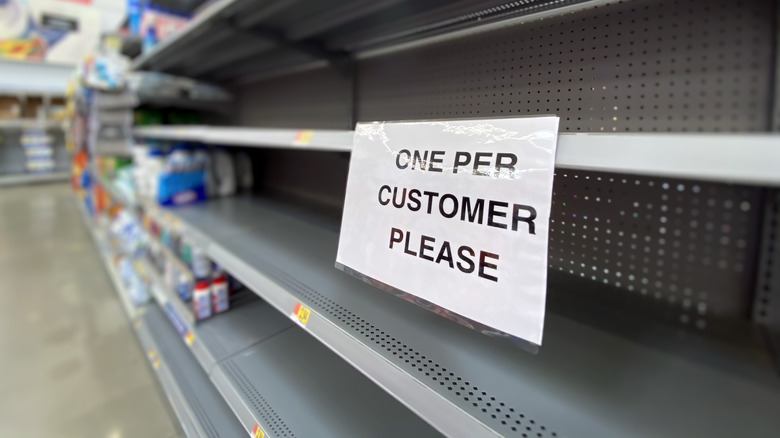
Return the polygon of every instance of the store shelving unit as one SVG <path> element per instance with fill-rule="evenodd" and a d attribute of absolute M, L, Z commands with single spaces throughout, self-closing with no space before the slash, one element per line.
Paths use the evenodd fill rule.
<path fill-rule="evenodd" d="M 558 142 L 556 168 L 633 174 L 757 185 L 780 186 L 780 174 L 775 167 L 780 161 L 780 150 L 777 146 L 778 135 L 692 134 L 560 134 Z M 353 131 L 339 130 L 279 129 L 199 126 L 147 126 L 134 129 L 134 135 L 141 138 L 194 141 L 206 144 L 272 148 L 299 149 L 317 151 L 348 152 L 352 150 Z"/>
<path fill-rule="evenodd" d="M 198 126 L 146 126 L 134 129 L 134 135 L 141 138 L 169 140 L 180 140 L 200 142 L 205 144 L 256 147 L 272 147 L 337 152 L 351 152 L 353 132 L 344 130 L 275 129 L 268 129 L 237 127 Z"/>
<path fill-rule="evenodd" d="M 722 373 L 587 327 L 567 318 L 547 317 L 544 348 L 536 357 L 466 329 L 344 275 L 332 267 L 338 241 L 337 224 L 313 224 L 311 217 L 287 207 L 251 198 L 230 198 L 168 211 L 180 219 L 186 233 L 215 260 L 283 314 L 290 314 L 298 302 L 312 309 L 304 330 L 314 336 L 446 435 L 458 435 L 462 430 L 478 436 L 506 435 L 517 430 L 565 435 L 602 436 L 683 436 L 702 430 L 701 421 L 712 416 L 722 419 L 707 432 L 715 435 L 731 431 L 749 419 L 758 431 L 778 428 L 774 407 L 780 403 L 780 387 L 769 357 L 755 349 L 756 361 L 749 365 L 755 381 Z M 623 381 L 642 381 L 648 398 L 661 400 L 667 423 L 657 423 L 658 410 L 649 408 L 637 412 L 635 406 L 625 403 L 633 388 L 618 385 L 603 394 L 590 394 L 592 381 L 608 381 L 616 366 L 610 355 L 619 350 L 624 364 L 646 365 L 621 371 Z M 735 399 L 747 403 L 758 398 L 767 402 L 740 419 L 732 409 Z M 706 388 L 708 403 L 690 406 L 690 395 Z M 646 369 L 654 369 L 653 375 L 645 375 Z M 626 421 L 615 423 L 615 416 Z M 587 407 L 579 401 L 589 399 Z"/>
<path fill-rule="evenodd" d="M 77 199 L 76 203 L 84 221 L 86 228 L 92 239 L 128 318 L 131 323 L 169 401 L 187 436 L 209 438 L 221 436 L 238 436 L 244 432 L 223 399 L 210 383 L 208 375 L 202 370 L 197 362 L 177 338 L 174 328 L 170 326 L 161 310 L 149 305 L 137 305 L 132 302 L 120 277 L 115 262 L 116 254 L 103 230 L 97 226 L 86 210 L 82 202 Z"/>
<path fill-rule="evenodd" d="M 151 332 L 138 331 L 142 344 L 155 352 L 150 359 L 186 431 L 188 426 L 197 431 L 193 436 L 233 436 L 234 428 L 224 427 L 228 422 L 193 418 L 196 408 L 186 403 L 214 403 L 213 394 L 221 394 L 222 400 L 237 417 L 244 433 L 250 433 L 257 424 L 269 436 L 367 436 L 379 430 L 412 436 L 437 436 L 436 432 L 326 348 L 309 337 L 287 317 L 280 314 L 262 300 L 249 300 L 226 313 L 201 321 L 196 321 L 189 306 L 169 290 L 149 260 L 142 260 L 141 274 L 150 279 L 151 292 L 159 310 L 147 305 L 143 312 L 145 324 Z M 281 396 L 277 386 L 292 381 L 299 385 L 297 397 Z M 331 395 L 344 390 L 348 385 L 352 398 L 334 403 Z M 193 379 L 203 373 L 212 380 L 208 384 L 200 380 L 171 383 L 171 379 Z M 96 179 L 114 196 L 118 194 L 111 182 L 100 176 Z M 181 364 L 164 367 L 165 357 L 173 356 Z M 116 200 L 131 208 L 140 204 L 131 204 L 121 197 Z M 123 287 L 118 278 L 113 281 L 119 292 Z M 207 426 L 211 428 L 208 435 L 202 433 Z M 199 395 L 192 390 L 206 392 L 206 396 Z M 159 320 L 166 320 L 164 331 Z M 161 358 L 160 365 L 154 365 L 157 357 Z M 99 236 L 102 232 L 98 229 L 94 233 Z M 197 365 L 197 372 L 190 361 Z"/>
<path fill-rule="evenodd" d="M 24 94 L 31 95 L 64 96 L 67 84 L 75 70 L 75 65 L 58 64 L 39 61 L 16 60 L 5 58 L 0 58 L 0 94 Z"/>
<path fill-rule="evenodd" d="M 248 432 L 258 423 L 270 436 L 366 436 L 377 430 L 391 430 L 412 436 L 434 436 L 435 432 L 347 365 L 336 356 L 305 334 L 286 317 L 280 314 L 263 301 L 256 300 L 204 321 L 194 323 L 190 309 L 164 286 L 159 276 L 153 274 L 154 296 L 174 327 L 178 326 L 182 345 L 187 345 L 204 370 L 210 373 L 212 381 Z M 330 396 L 344 390 L 347 385 L 352 397 L 334 404 Z M 297 391 L 290 393 L 279 391 L 290 382 L 295 382 Z"/>
<path fill-rule="evenodd" d="M 768 1 L 649 0 L 609 1 L 399 1 L 277 2 L 261 6 L 247 0 L 214 2 L 184 30 L 132 63 L 134 68 L 178 74 L 232 88 L 236 101 L 231 126 L 143 126 L 132 131 L 137 140 L 189 141 L 249 150 L 258 169 L 255 193 L 170 210 L 136 203 L 149 214 L 175 218 L 185 236 L 261 298 L 206 321 L 196 322 L 186 306 L 152 274 L 157 302 L 247 432 L 258 422 L 268 436 L 374 436 L 391 415 L 425 421 L 431 428 L 410 420 L 401 432 L 415 437 L 438 432 L 449 436 L 586 437 L 661 436 L 774 436 L 780 428 L 780 379 L 777 372 L 780 355 L 769 346 L 780 338 L 780 290 L 775 275 L 780 157 L 776 96 L 777 7 Z M 500 339 L 484 336 L 335 270 L 339 217 L 355 122 L 521 116 L 553 113 L 561 117 L 552 205 L 547 314 L 542 348 L 533 356 Z M 302 321 L 295 310 L 302 307 L 310 312 Z"/>
<path fill-rule="evenodd" d="M 93 174 L 97 183 L 111 195 L 112 199 L 126 207 L 131 208 L 136 208 L 139 204 L 137 200 L 128 196 L 120 190 L 104 175 L 93 171 Z M 92 169 L 94 169 L 93 165 Z"/>
<path fill-rule="evenodd" d="M 186 435 L 200 437 L 240 436 L 245 433 L 223 398 L 210 383 L 209 378 L 179 339 L 175 330 L 170 325 L 162 311 L 154 306 L 148 306 L 142 317 L 134 325 L 141 345 L 145 351 L 158 378 L 166 393 Z"/>
<path fill-rule="evenodd" d="M 17 174 L 0 175 L 0 187 L 31 184 L 57 182 L 63 182 L 68 180 L 70 176 L 69 172 L 61 172 L 43 173 L 35 173 L 25 174 L 21 173 Z"/>

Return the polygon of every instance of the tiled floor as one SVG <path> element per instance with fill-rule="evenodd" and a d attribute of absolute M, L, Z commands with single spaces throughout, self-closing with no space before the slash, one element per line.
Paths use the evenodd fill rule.
<path fill-rule="evenodd" d="M 149 367 L 78 212 L 70 189 L 64 184 L 0 188 L 0 437 L 24 437 L 47 436 L 88 438 L 175 437 L 183 435 Z"/>

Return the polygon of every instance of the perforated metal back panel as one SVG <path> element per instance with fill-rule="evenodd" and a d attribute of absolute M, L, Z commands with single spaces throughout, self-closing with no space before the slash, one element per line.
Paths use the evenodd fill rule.
<path fill-rule="evenodd" d="M 541 114 L 561 115 L 561 130 L 574 132 L 651 131 L 759 131 L 768 129 L 772 78 L 773 14 L 772 1 L 694 0 L 635 0 L 547 19 L 367 60 L 361 64 L 359 120 L 394 120 Z"/>
<path fill-rule="evenodd" d="M 314 71 L 303 72 L 269 81 L 264 81 L 234 90 L 239 100 L 239 124 L 245 126 L 254 126 L 288 128 L 333 129 L 353 129 L 350 125 L 351 113 L 349 94 L 350 86 L 346 78 L 333 69 L 322 69 Z"/>
<path fill-rule="evenodd" d="M 653 315 L 682 328 L 728 332 L 729 327 L 747 320 L 751 307 L 751 293 L 755 251 L 760 230 L 761 190 L 756 188 L 617 174 L 558 170 L 555 177 L 549 249 L 549 269 L 603 286 L 597 294 L 590 292 L 588 298 L 621 311 L 632 310 Z M 568 290 L 557 293 L 583 294 L 583 290 Z"/>
<path fill-rule="evenodd" d="M 774 346 L 774 352 L 780 369 L 780 256 L 778 252 L 780 248 L 780 190 L 773 190 L 767 194 L 764 224 L 760 249 L 760 256 L 756 289 L 754 315 L 756 320 L 766 327 L 770 340 Z"/>
<path fill-rule="evenodd" d="M 776 7 L 771 0 L 634 0 L 513 26 L 361 60 L 358 65 L 357 112 L 360 121 L 482 117 L 557 113 L 563 132 L 667 132 L 768 131 L 772 125 Z M 586 287 L 551 290 L 551 294 L 573 294 L 621 313 L 631 309 L 679 328 L 723 334 L 751 319 L 756 258 L 763 205 L 761 188 L 558 169 L 555 179 L 549 262 L 553 280 L 575 281 Z M 348 119 L 349 95 L 333 70 L 319 70 L 257 84 L 250 94 L 262 108 L 244 112 L 247 125 L 342 128 Z"/>

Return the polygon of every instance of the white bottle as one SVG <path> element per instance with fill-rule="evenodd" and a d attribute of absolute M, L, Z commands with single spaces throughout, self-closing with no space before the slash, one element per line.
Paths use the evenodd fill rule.
<path fill-rule="evenodd" d="M 208 318 L 212 315 L 211 296 L 211 285 L 210 281 L 205 279 L 197 281 L 193 293 L 193 298 L 192 302 L 194 315 L 196 319 L 200 320 Z"/>
<path fill-rule="evenodd" d="M 234 162 L 231 154 L 226 151 L 219 150 L 212 153 L 212 168 L 214 172 L 214 177 L 216 184 L 216 194 L 219 196 L 229 196 L 235 193 L 236 189 L 236 176 Z"/>
<path fill-rule="evenodd" d="M 211 278 L 212 270 L 212 262 L 206 255 L 205 251 L 191 244 L 191 258 L 192 270 L 194 277 L 199 279 L 204 278 Z"/>

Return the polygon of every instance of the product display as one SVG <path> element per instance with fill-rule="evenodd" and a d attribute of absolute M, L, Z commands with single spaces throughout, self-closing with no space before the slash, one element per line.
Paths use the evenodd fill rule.
<path fill-rule="evenodd" d="M 211 288 L 212 309 L 214 314 L 225 312 L 229 309 L 229 285 L 225 275 L 223 274 L 213 277 Z"/>
<path fill-rule="evenodd" d="M 192 300 L 193 312 L 196 319 L 200 320 L 208 318 L 212 316 L 212 290 L 211 281 L 207 279 L 200 279 L 195 284 Z"/>
<path fill-rule="evenodd" d="M 777 6 L 769 1 L 646 0 L 636 1 L 413 2 L 280 2 L 261 8 L 248 0 L 206 2 L 185 28 L 166 29 L 161 16 L 139 2 L 129 2 L 131 30 L 144 40 L 145 49 L 121 78 L 108 52 L 81 76 L 95 87 L 125 86 L 137 96 L 127 137 L 129 161 L 95 149 L 78 158 L 76 186 L 95 213 L 96 229 L 112 239 L 126 297 L 151 295 L 142 323 L 161 318 L 175 346 L 159 349 L 182 354 L 204 378 L 201 385 L 173 382 L 184 373 L 161 360 L 159 374 L 188 436 L 353 437 L 387 436 L 548 437 L 774 437 L 780 429 L 780 363 L 775 271 L 780 153 L 772 96 L 776 95 Z M 180 393 L 210 387 L 220 407 Z M 107 118 L 117 109 L 97 108 L 86 98 L 86 113 Z M 211 412 L 227 412 L 225 422 L 211 421 Z M 159 340 L 152 326 L 144 339 Z"/>
<path fill-rule="evenodd" d="M 28 172 L 35 173 L 47 173 L 54 171 L 55 163 L 53 158 L 54 152 L 52 144 L 53 139 L 47 132 L 45 128 L 27 128 L 22 131 L 21 140 L 21 144 L 25 152 L 26 162 L 25 166 Z"/>

